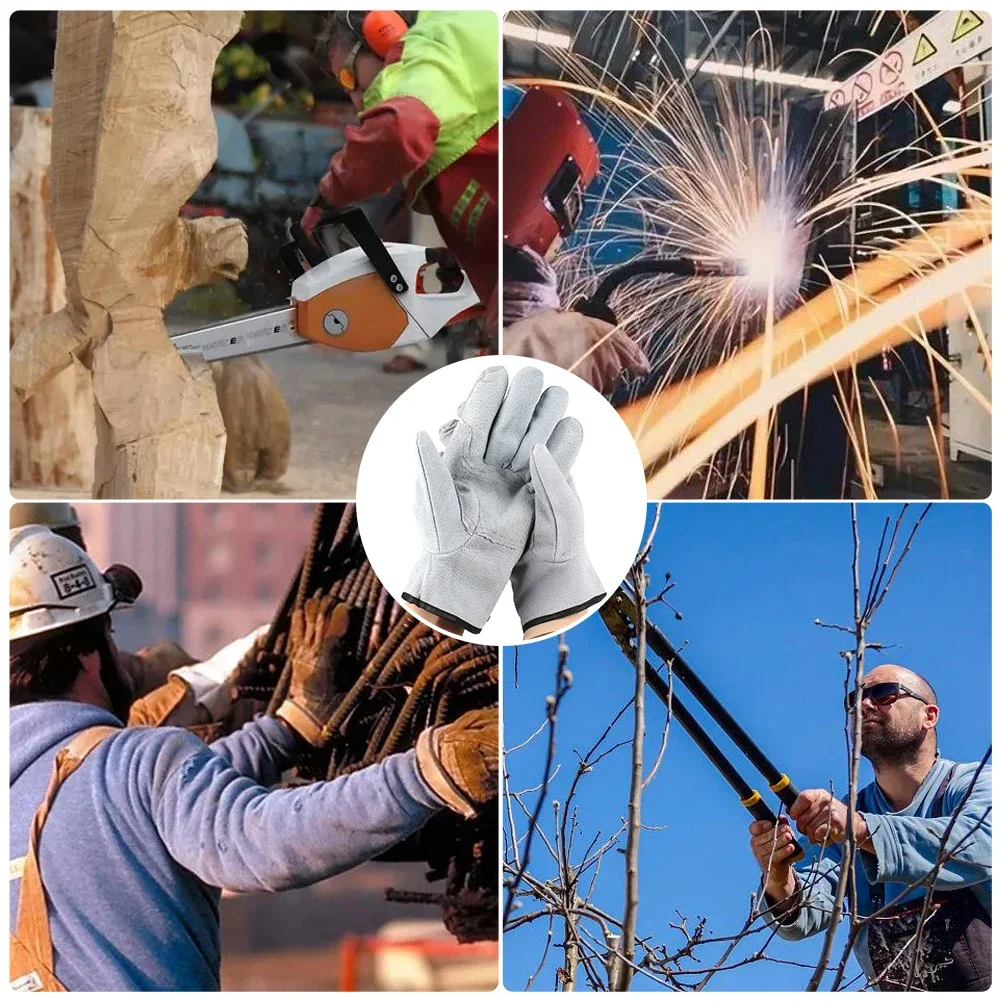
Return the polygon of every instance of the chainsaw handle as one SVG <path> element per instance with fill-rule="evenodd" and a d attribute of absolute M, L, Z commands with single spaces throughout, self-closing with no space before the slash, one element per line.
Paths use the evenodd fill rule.
<path fill-rule="evenodd" d="M 311 208 L 316 207 L 322 209 L 322 214 L 315 226 L 314 232 L 326 226 L 335 225 L 344 227 L 367 257 L 377 273 L 389 290 L 396 296 L 409 291 L 409 285 L 399 270 L 390 253 L 361 208 L 357 206 L 341 209 L 331 206 L 318 193 L 309 204 Z"/>

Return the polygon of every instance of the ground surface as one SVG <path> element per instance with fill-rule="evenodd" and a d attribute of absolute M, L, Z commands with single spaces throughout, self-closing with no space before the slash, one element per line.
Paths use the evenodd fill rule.
<path fill-rule="evenodd" d="M 292 449 L 289 470 L 276 489 L 229 496 L 303 498 L 330 500 L 354 499 L 358 468 L 367 440 L 386 409 L 425 373 L 386 374 L 380 369 L 388 356 L 385 352 L 366 354 L 341 352 L 315 345 L 271 353 L 263 358 L 272 371 L 290 409 L 292 425 Z M 435 344 L 430 364 L 436 368 L 445 364 L 445 347 Z"/>
<path fill-rule="evenodd" d="M 881 499 L 939 499 L 942 495 L 940 473 L 931 432 L 926 424 L 895 424 L 896 440 L 891 426 L 885 419 L 870 412 L 866 416 L 866 429 L 872 464 L 881 468 L 882 483 L 877 482 L 877 491 Z M 948 437 L 943 446 L 947 485 L 947 497 L 954 499 L 986 499 L 991 493 L 991 463 L 968 457 L 956 462 L 949 461 Z"/>

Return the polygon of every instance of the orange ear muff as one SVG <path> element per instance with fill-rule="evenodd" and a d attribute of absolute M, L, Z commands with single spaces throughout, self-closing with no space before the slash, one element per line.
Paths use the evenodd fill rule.
<path fill-rule="evenodd" d="M 380 58 L 385 58 L 391 48 L 408 32 L 409 26 L 402 16 L 396 11 L 368 11 L 362 21 L 361 28 L 361 35 L 368 48 Z"/>

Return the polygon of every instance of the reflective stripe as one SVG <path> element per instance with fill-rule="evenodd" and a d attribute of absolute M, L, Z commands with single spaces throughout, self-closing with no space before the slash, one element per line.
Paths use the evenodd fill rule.
<path fill-rule="evenodd" d="M 21 878 L 25 867 L 26 857 L 21 857 L 10 861 L 9 866 L 9 876 L 10 882 Z"/>
<path fill-rule="evenodd" d="M 481 191 L 480 186 L 473 178 L 468 183 L 462 194 L 457 200 L 450 213 L 450 219 L 455 227 L 459 228 L 461 221 L 463 215 L 475 196 Z"/>
<path fill-rule="evenodd" d="M 472 242 L 475 238 L 476 231 L 479 220 L 490 201 L 488 194 L 484 191 L 481 191 L 482 196 L 479 201 L 474 207 L 470 214 L 466 229 L 467 233 L 467 238 Z"/>
<path fill-rule="evenodd" d="M 775 783 L 770 785 L 769 788 L 774 792 L 778 793 L 790 784 L 790 779 L 784 772 L 779 779 Z"/>
<path fill-rule="evenodd" d="M 761 794 L 756 790 L 752 790 L 752 794 L 745 799 L 740 800 L 742 806 L 749 808 L 761 800 Z"/>

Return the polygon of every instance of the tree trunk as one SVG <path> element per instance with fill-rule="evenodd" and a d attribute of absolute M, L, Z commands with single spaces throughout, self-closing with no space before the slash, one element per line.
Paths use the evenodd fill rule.
<path fill-rule="evenodd" d="M 97 446 L 94 494 L 103 497 L 209 497 L 219 495 L 226 438 L 209 366 L 201 361 L 188 368 L 170 343 L 162 317 L 162 309 L 181 289 L 239 275 L 247 260 L 246 233 L 240 221 L 212 218 L 187 221 L 177 215 L 212 165 L 216 155 L 216 131 L 210 103 L 212 71 L 218 52 L 239 27 L 240 12 L 66 11 L 59 14 L 54 85 L 51 219 L 67 279 L 67 304 L 18 338 L 11 355 L 12 385 L 25 398 L 79 358 L 92 372 L 96 409 Z"/>
<path fill-rule="evenodd" d="M 50 180 L 52 116 L 48 109 L 14 107 L 10 109 L 10 334 L 11 344 L 23 333 L 66 304 L 65 277 L 46 209 Z M 13 485 L 92 490 L 96 441 L 93 392 L 88 371 L 75 358 L 70 366 L 50 381 L 32 398 L 22 403 L 13 392 L 10 396 L 10 480 Z"/>

